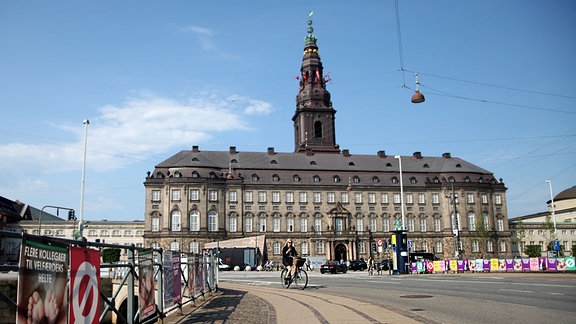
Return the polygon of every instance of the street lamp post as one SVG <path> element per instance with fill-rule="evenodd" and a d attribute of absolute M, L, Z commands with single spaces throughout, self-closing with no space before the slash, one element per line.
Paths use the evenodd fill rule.
<path fill-rule="evenodd" d="M 451 186 L 451 193 L 448 197 L 453 206 L 454 211 L 453 226 L 454 226 L 453 233 L 455 238 L 454 242 L 455 258 L 459 260 L 460 252 L 459 226 L 457 208 L 457 197 L 455 193 L 454 185 L 452 181 L 449 181 Z"/>
<path fill-rule="evenodd" d="M 84 216 L 84 199 L 85 177 L 86 158 L 87 148 L 87 136 L 89 121 L 90 120 L 86 119 L 82 122 L 85 126 L 84 142 L 83 163 L 82 169 L 81 190 L 80 215 L 80 219 L 78 227 L 79 238 L 83 238 Z"/>
<path fill-rule="evenodd" d="M 551 212 L 553 221 L 554 231 L 554 239 L 557 239 L 557 229 L 556 222 L 555 209 L 553 195 L 552 185 L 552 181 L 549 179 L 545 181 L 549 184 L 549 188 L 551 200 Z"/>
<path fill-rule="evenodd" d="M 402 226 L 402 230 L 406 230 L 405 223 L 405 210 L 404 203 L 403 184 L 402 167 L 401 156 L 396 154 L 395 158 L 399 160 L 399 174 L 400 180 L 401 208 Z"/>

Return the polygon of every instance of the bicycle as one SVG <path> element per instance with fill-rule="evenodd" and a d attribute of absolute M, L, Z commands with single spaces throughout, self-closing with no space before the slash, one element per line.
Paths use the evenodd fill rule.
<path fill-rule="evenodd" d="M 369 276 L 373 276 L 374 274 L 374 266 L 372 265 L 368 267 L 368 274 Z"/>
<path fill-rule="evenodd" d="M 306 272 L 302 267 L 305 261 L 305 258 L 293 258 L 293 266 L 294 270 L 288 281 L 285 280 L 288 269 L 284 268 L 281 273 L 281 283 L 284 288 L 288 288 L 292 285 L 301 290 L 306 289 L 308 282 L 308 276 Z"/>

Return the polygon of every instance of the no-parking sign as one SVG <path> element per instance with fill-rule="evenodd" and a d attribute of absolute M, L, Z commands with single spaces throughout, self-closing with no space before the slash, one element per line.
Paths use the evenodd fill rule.
<path fill-rule="evenodd" d="M 74 247 L 70 247 L 70 290 L 69 323 L 99 323 L 100 303 L 99 293 L 100 281 L 100 254 L 99 250 L 89 249 Z"/>

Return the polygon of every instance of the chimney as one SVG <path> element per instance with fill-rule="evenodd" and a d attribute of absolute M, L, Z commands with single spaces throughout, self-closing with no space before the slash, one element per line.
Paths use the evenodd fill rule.
<path fill-rule="evenodd" d="M 413 154 L 413 158 L 414 157 L 418 159 L 422 159 L 422 155 L 421 152 L 414 152 Z"/>
<path fill-rule="evenodd" d="M 192 149 L 193 152 L 199 152 L 199 146 L 198 145 L 194 145 Z"/>
<path fill-rule="evenodd" d="M 378 157 L 383 158 L 387 157 L 386 156 L 386 154 L 384 150 L 381 150 L 377 152 Z"/>
<path fill-rule="evenodd" d="M 350 157 L 349 149 L 346 149 L 342 150 L 342 155 L 346 157 Z"/>
<path fill-rule="evenodd" d="M 451 158 L 451 153 L 447 152 L 448 153 L 444 153 L 443 152 L 442 157 L 447 159 Z"/>
<path fill-rule="evenodd" d="M 275 154 L 274 147 L 268 147 L 267 151 L 268 153 L 268 155 L 273 155 Z"/>
<path fill-rule="evenodd" d="M 235 146 L 230 146 L 229 151 L 230 154 L 235 154 L 237 153 L 236 148 Z"/>

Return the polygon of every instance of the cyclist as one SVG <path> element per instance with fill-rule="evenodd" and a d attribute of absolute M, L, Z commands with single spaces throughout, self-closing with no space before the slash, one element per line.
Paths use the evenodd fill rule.
<path fill-rule="evenodd" d="M 286 276 L 284 279 L 286 283 L 288 283 L 292 274 L 292 271 L 295 270 L 292 266 L 293 262 L 293 258 L 297 256 L 298 254 L 294 246 L 293 247 L 293 242 L 290 238 L 286 242 L 282 252 L 282 262 L 284 266 L 289 270 L 287 271 L 286 272 Z"/>

